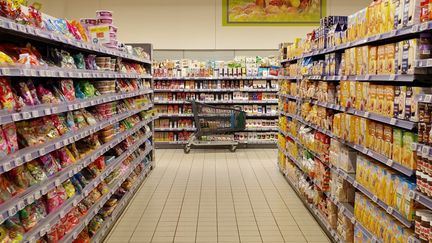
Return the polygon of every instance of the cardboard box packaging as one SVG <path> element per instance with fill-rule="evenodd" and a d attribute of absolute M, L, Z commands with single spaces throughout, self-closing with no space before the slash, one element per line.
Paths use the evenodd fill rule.
<path fill-rule="evenodd" d="M 369 97 L 369 82 L 360 82 L 362 86 L 362 100 L 360 106 L 360 110 L 365 111 L 367 110 L 367 105 Z"/>
<path fill-rule="evenodd" d="M 369 87 L 369 97 L 367 105 L 368 108 L 366 109 L 370 112 L 375 112 L 375 108 L 377 100 L 377 85 L 373 84 L 370 84 Z"/>
<path fill-rule="evenodd" d="M 386 85 L 384 89 L 385 89 L 385 100 L 384 104 L 383 115 L 387 116 L 388 117 L 393 117 L 394 111 L 394 102 L 395 96 L 394 98 L 395 91 L 395 87 L 391 85 Z"/>
<path fill-rule="evenodd" d="M 368 74 L 372 74 L 373 75 L 377 74 L 378 62 L 378 55 L 377 50 L 379 49 L 375 46 L 370 46 L 369 48 L 369 52 L 368 59 L 369 57 L 368 66 Z"/>
<path fill-rule="evenodd" d="M 386 62 L 386 54 L 385 56 L 386 50 L 385 45 L 380 45 L 382 46 L 378 46 L 377 51 L 378 60 L 377 63 L 377 74 L 383 74 L 385 72 Z"/>
<path fill-rule="evenodd" d="M 383 114 L 383 109 L 385 96 L 384 85 L 378 85 L 375 87 L 377 87 L 376 91 L 377 95 L 375 109 L 375 113 L 379 114 Z"/>
<path fill-rule="evenodd" d="M 384 71 L 385 74 L 393 74 L 395 70 L 395 44 L 393 43 L 391 44 L 389 44 L 385 45 L 386 51 L 385 49 L 386 61 L 386 67 Z"/>

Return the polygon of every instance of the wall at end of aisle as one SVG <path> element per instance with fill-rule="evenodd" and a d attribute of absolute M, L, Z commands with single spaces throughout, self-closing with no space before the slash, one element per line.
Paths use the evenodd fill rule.
<path fill-rule="evenodd" d="M 91 0 L 39 0 L 43 5 L 42 11 L 48 14 L 69 19 L 90 18 L 95 17 L 95 10 L 114 10 L 114 23 L 119 29 L 119 39 L 125 43 L 152 43 L 155 49 L 188 50 L 199 49 L 226 49 L 230 50 L 251 49 L 276 49 L 279 43 L 292 41 L 295 37 L 303 37 L 315 27 L 305 27 L 273 26 L 258 27 L 254 26 L 222 26 L 222 0 Z M 327 0 L 327 15 L 349 15 L 367 6 L 372 0 Z"/>

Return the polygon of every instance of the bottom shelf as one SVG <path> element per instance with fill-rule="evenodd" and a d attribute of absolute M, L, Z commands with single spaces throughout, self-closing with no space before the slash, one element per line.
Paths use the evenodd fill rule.
<path fill-rule="evenodd" d="M 335 230 L 333 230 L 327 222 L 320 213 L 319 213 L 317 208 L 305 201 L 295 185 L 293 184 L 289 178 L 281 168 L 279 168 L 284 177 L 290 186 L 294 191 L 305 206 L 321 227 L 329 238 L 334 242 L 343 242 L 340 238 Z"/>
<path fill-rule="evenodd" d="M 103 242 L 103 241 L 108 235 L 110 231 L 113 227 L 129 203 L 130 202 L 144 180 L 148 175 L 151 170 L 153 169 L 152 165 L 150 165 L 146 167 L 146 168 L 139 178 L 137 179 L 136 183 L 133 187 L 122 199 L 118 205 L 114 210 L 109 218 L 105 219 L 103 224 L 97 233 L 92 237 L 91 241 L 96 243 L 99 242 Z"/>

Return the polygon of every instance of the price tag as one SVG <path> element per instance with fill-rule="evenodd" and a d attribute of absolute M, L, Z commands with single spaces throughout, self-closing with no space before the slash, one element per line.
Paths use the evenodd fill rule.
<path fill-rule="evenodd" d="M 389 206 L 386 210 L 386 211 L 388 214 L 392 214 L 393 212 L 393 208 Z"/>
<path fill-rule="evenodd" d="M 358 186 L 358 182 L 356 181 L 354 181 L 353 186 L 355 188 L 359 187 Z"/>
<path fill-rule="evenodd" d="M 393 118 L 391 118 L 389 123 L 392 125 L 396 125 L 397 121 L 397 119 Z"/>
<path fill-rule="evenodd" d="M 34 194 L 34 196 L 35 200 L 39 199 L 42 195 L 40 191 L 36 191 Z"/>
<path fill-rule="evenodd" d="M 409 195 L 408 193 L 409 198 L 414 199 L 414 198 L 416 194 L 415 192 L 411 190 L 410 192 L 409 190 Z"/>
<path fill-rule="evenodd" d="M 39 151 L 39 155 L 42 156 L 46 154 L 45 148 L 41 148 Z"/>
<path fill-rule="evenodd" d="M 54 186 L 59 186 L 60 184 L 60 179 L 56 179 L 54 183 L 56 185 Z"/>
<path fill-rule="evenodd" d="M 427 157 L 429 154 L 429 150 L 431 149 L 427 146 L 423 146 L 422 151 L 422 155 L 423 157 Z"/>
<path fill-rule="evenodd" d="M 386 163 L 389 167 L 392 167 L 394 162 L 392 159 L 388 159 Z"/>
<path fill-rule="evenodd" d="M 364 115 L 365 118 L 369 118 L 370 113 L 369 112 L 365 112 Z"/>
<path fill-rule="evenodd" d="M 8 212 L 9 217 L 11 217 L 15 215 L 17 211 L 18 210 L 14 207 L 13 207 L 9 209 Z"/>
<path fill-rule="evenodd" d="M 421 24 L 420 27 L 420 31 L 424 31 L 428 29 L 429 25 L 429 22 L 425 22 Z"/>
<path fill-rule="evenodd" d="M 432 66 L 432 59 L 427 59 L 426 64 L 429 68 L 430 67 Z"/>
<path fill-rule="evenodd" d="M 411 32 L 414 33 L 418 32 L 419 28 L 419 26 L 418 25 L 414 25 L 413 27 L 412 25 Z"/>
<path fill-rule="evenodd" d="M 432 101 L 432 95 L 426 95 L 424 99 L 424 102 L 429 103 Z"/>
<path fill-rule="evenodd" d="M 392 37 L 396 35 L 397 34 L 397 30 L 392 30 L 390 33 L 391 38 Z"/>
<path fill-rule="evenodd" d="M 379 201 L 378 200 L 377 196 L 375 195 L 373 195 L 372 200 L 375 202 Z"/>

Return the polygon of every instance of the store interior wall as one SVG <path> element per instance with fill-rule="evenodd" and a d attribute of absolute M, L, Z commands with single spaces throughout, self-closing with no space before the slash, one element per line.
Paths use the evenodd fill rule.
<path fill-rule="evenodd" d="M 255 49 L 270 50 L 276 49 L 280 42 L 291 42 L 294 38 L 304 36 L 313 29 L 313 26 L 263 26 L 259 27 L 253 26 L 222 26 L 222 0 L 96 0 L 37 0 L 43 4 L 42 11 L 57 17 L 64 17 L 69 19 L 90 18 L 95 16 L 95 11 L 105 9 L 114 11 L 114 23 L 119 29 L 119 39 L 126 43 L 152 43 L 155 49 L 186 50 L 210 50 L 215 49 L 224 50 L 251 50 Z M 327 15 L 347 15 L 367 6 L 372 0 L 327 0 Z"/>
<path fill-rule="evenodd" d="M 277 56 L 279 50 L 259 50 L 255 49 L 251 50 L 168 50 L 158 49 L 153 51 L 153 59 L 159 61 L 166 60 L 170 60 L 189 59 L 202 61 L 211 60 L 215 60 L 226 61 L 233 60 L 237 56 L 260 56 L 262 57 Z"/>

